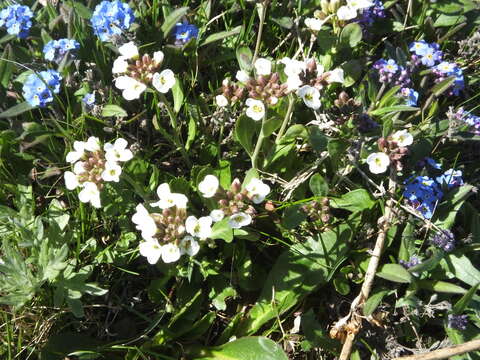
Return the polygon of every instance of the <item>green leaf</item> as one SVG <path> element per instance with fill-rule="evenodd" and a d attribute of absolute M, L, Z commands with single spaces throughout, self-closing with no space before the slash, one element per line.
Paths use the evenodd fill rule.
<path fill-rule="evenodd" d="M 465 16 L 461 15 L 451 15 L 441 14 L 436 20 L 433 25 L 435 27 L 449 27 L 457 24 L 463 22 L 464 22 L 468 19 Z"/>
<path fill-rule="evenodd" d="M 330 205 L 336 208 L 340 208 L 354 212 L 361 211 L 367 209 L 371 209 L 375 204 L 367 190 L 362 189 L 358 189 L 349 192 L 343 195 L 339 198 L 332 198 L 330 201 Z"/>
<path fill-rule="evenodd" d="M 389 290 L 380 290 L 371 295 L 365 303 L 363 307 L 363 315 L 368 316 L 372 314 L 376 309 L 381 302 L 384 297 L 391 291 Z"/>
<path fill-rule="evenodd" d="M 229 226 L 228 221 L 228 216 L 220 221 L 214 224 L 212 228 L 212 235 L 209 237 L 212 239 L 221 239 L 228 243 L 230 243 L 233 239 L 233 229 Z"/>
<path fill-rule="evenodd" d="M 471 286 L 476 286 L 480 281 L 480 271 L 474 267 L 470 260 L 464 255 L 449 254 L 446 258 L 449 270 L 454 274 L 456 278 L 466 283 Z"/>
<path fill-rule="evenodd" d="M 434 269 L 440 262 L 444 257 L 444 252 L 440 250 L 436 249 L 438 250 L 434 250 L 434 252 L 430 258 L 424 261 L 423 261 L 419 264 L 408 269 L 409 273 L 420 273 L 426 271 L 430 271 Z"/>
<path fill-rule="evenodd" d="M 1 113 L 0 114 L 0 118 L 5 118 L 14 117 L 19 115 L 25 112 L 32 110 L 34 107 L 27 102 L 23 102 L 23 103 L 18 104 L 8 109 Z"/>
<path fill-rule="evenodd" d="M 167 38 L 169 34 L 172 29 L 189 10 L 189 7 L 183 7 L 175 10 L 170 13 L 165 19 L 160 29 L 163 34 L 163 38 Z"/>
<path fill-rule="evenodd" d="M 239 47 L 236 51 L 236 55 L 237 59 L 240 69 L 247 72 L 248 74 L 253 68 L 252 60 L 253 58 L 253 54 L 251 50 L 247 47 Z"/>
<path fill-rule="evenodd" d="M 340 34 L 340 38 L 339 40 L 341 45 L 348 47 L 353 48 L 362 40 L 362 31 L 361 26 L 355 23 L 351 23 L 346 26 L 343 29 Z"/>
<path fill-rule="evenodd" d="M 466 290 L 463 288 L 457 285 L 443 281 L 420 280 L 417 283 L 417 284 L 419 288 L 426 289 L 435 292 L 449 293 L 456 294 L 465 294 Z"/>
<path fill-rule="evenodd" d="M 87 7 L 81 3 L 79 2 L 74 1 L 72 4 L 75 11 L 81 18 L 86 19 L 90 19 L 92 16 L 92 11 Z"/>
<path fill-rule="evenodd" d="M 231 29 L 233 30 L 224 31 L 209 35 L 204 41 L 203 40 L 199 46 L 199 47 L 204 46 L 211 43 L 222 40 L 231 36 L 239 34 L 242 30 L 242 26 L 241 25 Z"/>
<path fill-rule="evenodd" d="M 313 149 L 320 152 L 324 151 L 327 147 L 328 143 L 328 138 L 318 127 L 314 126 L 308 128 L 309 132 L 309 140 L 311 144 Z"/>
<path fill-rule="evenodd" d="M 185 148 L 187 151 L 189 150 L 192 144 L 195 139 L 197 130 L 197 127 L 195 118 L 191 116 L 189 119 L 188 126 L 188 132 Z"/>
<path fill-rule="evenodd" d="M 308 218 L 305 212 L 301 210 L 301 206 L 299 205 L 293 205 L 286 208 L 283 215 L 282 222 L 283 226 L 288 229 L 294 229 L 304 221 Z"/>
<path fill-rule="evenodd" d="M 291 29 L 293 26 L 293 19 L 290 17 L 286 17 L 287 16 L 278 18 L 272 17 L 269 18 L 280 26 L 287 29 Z"/>
<path fill-rule="evenodd" d="M 438 83 L 432 87 L 431 91 L 435 96 L 439 96 L 449 89 L 454 82 L 456 78 L 455 76 L 451 76 L 447 78 Z"/>
<path fill-rule="evenodd" d="M 174 105 L 174 112 L 177 113 L 179 112 L 183 104 L 184 98 L 184 93 L 182 88 L 182 84 L 179 78 L 177 77 L 176 76 L 174 87 L 173 85 L 172 90 Z"/>
<path fill-rule="evenodd" d="M 10 44 L 7 44 L 0 59 L 0 84 L 5 88 L 7 88 L 8 84 L 9 84 L 11 76 L 13 72 L 13 66 L 14 64 L 10 61 L 7 60 L 13 60 L 13 53 L 12 48 Z"/>
<path fill-rule="evenodd" d="M 269 136 L 280 127 L 282 123 L 282 119 L 277 115 L 268 118 L 264 123 L 262 127 L 261 131 L 264 137 L 268 137 Z"/>
<path fill-rule="evenodd" d="M 329 188 L 328 184 L 324 178 L 319 174 L 317 173 L 312 176 L 309 181 L 309 185 L 310 189 L 314 195 L 318 197 L 325 196 L 328 194 Z"/>
<path fill-rule="evenodd" d="M 293 245 L 278 257 L 266 280 L 260 296 L 257 301 L 241 324 L 236 334 L 244 335 L 255 333 L 262 325 L 289 310 L 320 285 L 326 282 L 332 268 L 335 268 L 334 264 L 342 260 L 347 249 L 346 245 L 353 235 L 352 229 L 347 225 L 341 225 L 333 229 L 318 234 L 314 237 L 308 238 L 306 242 Z"/>
<path fill-rule="evenodd" d="M 244 337 L 217 347 L 209 349 L 203 349 L 199 355 L 194 360 L 288 360 L 287 356 L 280 347 L 273 341 L 265 337 Z"/>
<path fill-rule="evenodd" d="M 110 104 L 109 105 L 105 105 L 102 110 L 101 116 L 106 117 L 112 117 L 116 116 L 121 117 L 125 117 L 128 115 L 126 111 L 118 105 Z"/>
<path fill-rule="evenodd" d="M 395 86 L 390 89 L 384 94 L 379 102 L 379 108 L 384 108 L 387 103 L 391 102 L 392 98 L 394 101 L 395 97 L 395 96 L 399 91 L 401 87 L 400 85 L 396 86 Z"/>
<path fill-rule="evenodd" d="M 477 284 L 469 289 L 462 297 L 462 298 L 457 301 L 454 306 L 453 309 L 454 314 L 462 314 L 464 311 L 468 306 L 471 300 L 475 294 L 477 290 L 480 285 L 480 283 L 477 283 Z"/>
<path fill-rule="evenodd" d="M 391 106 L 378 109 L 371 111 L 370 114 L 375 116 L 378 115 L 382 115 L 388 113 L 392 113 L 405 111 L 408 112 L 421 110 L 418 108 L 405 105 L 394 105 L 396 106 Z"/>
<path fill-rule="evenodd" d="M 401 283 L 410 283 L 412 280 L 412 275 L 402 266 L 398 264 L 384 264 L 381 269 L 376 275 L 377 276 L 390 281 Z"/>
<path fill-rule="evenodd" d="M 436 226 L 442 229 L 450 229 L 453 225 L 457 214 L 461 207 L 465 202 L 465 200 L 473 194 L 473 186 L 467 184 L 456 188 L 448 193 L 444 198 L 442 202 L 435 211 L 432 221 Z"/>
<path fill-rule="evenodd" d="M 253 150 L 253 137 L 255 133 L 254 129 L 255 129 L 257 124 L 251 119 L 245 115 L 241 115 L 237 120 L 235 126 L 235 136 L 237 140 L 243 147 L 248 154 L 252 156 Z"/>

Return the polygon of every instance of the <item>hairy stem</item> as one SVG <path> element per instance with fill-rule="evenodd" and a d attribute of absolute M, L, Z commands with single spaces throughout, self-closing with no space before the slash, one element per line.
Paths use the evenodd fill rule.
<path fill-rule="evenodd" d="M 280 129 L 276 137 L 276 143 L 278 144 L 283 136 L 292 114 L 293 108 L 295 101 L 292 95 L 289 95 L 289 102 L 286 114 L 283 121 Z"/>
<path fill-rule="evenodd" d="M 258 169 L 257 163 L 258 161 L 258 156 L 262 146 L 264 139 L 265 138 L 263 134 L 264 124 L 267 117 L 267 111 L 265 111 L 264 118 L 263 116 L 262 121 L 261 128 L 254 151 L 254 152 L 251 158 L 252 164 L 253 169 Z"/>
<path fill-rule="evenodd" d="M 343 345 L 339 360 L 349 360 L 356 334 L 360 331 L 362 324 L 362 318 L 361 309 L 368 298 L 373 285 L 374 278 L 380 262 L 380 257 L 384 248 L 385 240 L 393 218 L 393 211 L 394 201 L 389 198 L 386 203 L 384 215 L 380 218 L 378 222 L 380 225 L 379 233 L 370 259 L 363 284 L 360 292 L 352 303 L 349 316 L 350 318 L 347 328 L 356 330 L 348 332 L 345 343 Z M 395 175 L 396 170 L 392 167 L 391 169 L 389 183 L 389 188 L 388 192 L 390 197 L 394 195 L 396 186 Z"/>

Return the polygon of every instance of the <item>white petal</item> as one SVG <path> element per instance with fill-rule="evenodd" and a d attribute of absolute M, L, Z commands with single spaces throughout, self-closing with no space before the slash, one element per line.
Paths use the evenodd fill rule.
<path fill-rule="evenodd" d="M 181 254 L 180 248 L 176 245 L 171 243 L 167 244 L 162 247 L 162 260 L 166 263 L 170 263 L 175 262 L 180 258 Z"/>
<path fill-rule="evenodd" d="M 77 175 L 72 172 L 68 171 L 67 170 L 64 174 L 65 184 L 68 190 L 73 190 L 79 186 L 78 178 Z"/>
<path fill-rule="evenodd" d="M 131 59 L 139 56 L 139 54 L 137 46 L 132 42 L 129 42 L 123 45 L 118 49 L 121 55 L 128 59 Z"/>

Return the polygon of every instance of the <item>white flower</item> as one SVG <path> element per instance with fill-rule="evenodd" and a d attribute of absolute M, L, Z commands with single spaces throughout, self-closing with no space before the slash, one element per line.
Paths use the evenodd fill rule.
<path fill-rule="evenodd" d="M 188 216 L 185 223 L 186 230 L 190 235 L 195 236 L 203 240 L 210 237 L 212 233 L 212 229 L 211 226 L 213 221 L 210 216 L 201 217 L 198 219 L 194 216 Z"/>
<path fill-rule="evenodd" d="M 329 72 L 329 77 L 328 75 L 327 82 L 330 83 L 336 82 L 340 83 L 343 83 L 344 81 L 344 71 L 340 67 Z"/>
<path fill-rule="evenodd" d="M 157 189 L 157 194 L 159 198 L 158 202 L 151 204 L 151 206 L 157 206 L 162 209 L 166 209 L 175 206 L 178 208 L 185 208 L 188 201 L 188 199 L 185 195 L 178 193 L 172 193 L 168 184 L 163 182 Z"/>
<path fill-rule="evenodd" d="M 315 110 L 320 108 L 321 104 L 320 99 L 320 94 L 319 90 L 314 87 L 308 85 L 304 85 L 306 86 L 302 86 L 297 92 L 297 95 L 301 97 L 304 101 L 305 105 Z"/>
<path fill-rule="evenodd" d="M 238 213 L 231 215 L 228 221 L 229 226 L 234 229 L 237 229 L 242 227 L 247 226 L 251 223 L 252 219 L 250 215 L 243 212 L 238 212 Z"/>
<path fill-rule="evenodd" d="M 147 241 L 155 239 L 153 238 L 157 231 L 157 227 L 155 221 L 146 209 L 142 204 L 138 204 L 136 208 L 136 213 L 132 217 L 132 222 L 136 225 L 136 229 L 141 231 L 143 238 Z"/>
<path fill-rule="evenodd" d="M 153 265 L 157 263 L 163 252 L 163 247 L 159 244 L 157 240 L 148 240 L 150 241 L 141 242 L 139 245 L 139 251 L 142 256 L 146 257 L 148 262 Z"/>
<path fill-rule="evenodd" d="M 74 151 L 69 152 L 66 157 L 66 161 L 70 163 L 73 163 L 82 158 L 85 152 L 85 147 L 86 143 L 82 141 L 75 141 L 73 145 Z"/>
<path fill-rule="evenodd" d="M 78 175 L 77 175 L 70 171 L 66 171 L 64 174 L 64 176 L 65 184 L 68 190 L 73 190 L 78 187 L 80 186 L 80 184 L 78 180 Z"/>
<path fill-rule="evenodd" d="M 139 55 L 138 49 L 136 45 L 132 42 L 129 42 L 118 48 L 120 54 L 127 59 L 133 59 L 138 57 Z"/>
<path fill-rule="evenodd" d="M 79 175 L 86 172 L 85 167 L 85 162 L 79 161 L 75 163 L 74 166 L 73 170 L 74 174 Z"/>
<path fill-rule="evenodd" d="M 246 101 L 246 104 L 248 107 L 246 111 L 246 115 L 256 121 L 260 120 L 264 117 L 265 113 L 265 107 L 262 101 L 253 99 L 249 97 Z"/>
<path fill-rule="evenodd" d="M 297 75 L 292 75 L 287 78 L 287 90 L 290 91 L 294 91 L 300 88 L 303 84 L 303 83 L 299 76 Z"/>
<path fill-rule="evenodd" d="M 202 196 L 206 198 L 210 198 L 214 196 L 216 193 L 218 189 L 219 185 L 219 181 L 217 177 L 213 175 L 207 175 L 198 185 L 198 189 L 202 194 Z"/>
<path fill-rule="evenodd" d="M 108 182 L 112 181 L 115 182 L 119 182 L 120 178 L 119 177 L 122 171 L 121 167 L 116 163 L 115 162 L 107 161 L 105 165 L 105 169 L 102 173 L 101 175 L 102 179 Z"/>
<path fill-rule="evenodd" d="M 302 72 L 306 71 L 306 63 L 302 61 L 291 59 L 287 57 L 285 57 L 279 61 L 285 65 L 284 71 L 285 73 L 288 77 L 293 76 L 297 76 L 301 74 Z"/>
<path fill-rule="evenodd" d="M 99 208 L 101 207 L 100 197 L 100 193 L 96 184 L 92 182 L 87 182 L 83 183 L 83 189 L 80 191 L 79 196 L 79 200 L 84 203 L 86 203 L 90 202 L 94 207 Z"/>
<path fill-rule="evenodd" d="M 228 99 L 223 95 L 217 95 L 215 99 L 216 103 L 219 107 L 224 107 L 228 105 Z"/>
<path fill-rule="evenodd" d="M 391 135 L 392 140 L 397 143 L 398 147 L 405 147 L 411 145 L 413 142 L 413 137 L 406 129 L 398 131 Z"/>
<path fill-rule="evenodd" d="M 153 59 L 154 63 L 158 66 L 159 64 L 160 66 L 164 59 L 164 53 L 161 51 L 155 51 L 153 55 Z"/>
<path fill-rule="evenodd" d="M 161 73 L 156 73 L 153 75 L 152 84 L 160 93 L 166 93 L 174 86 L 176 79 L 175 81 L 175 76 L 172 70 L 168 69 L 164 69 Z"/>
<path fill-rule="evenodd" d="M 125 139 L 119 138 L 113 143 L 115 144 L 107 143 L 104 145 L 105 157 L 107 161 L 114 162 L 120 161 L 121 162 L 125 162 L 133 158 L 132 152 L 128 148 L 127 150 L 128 143 Z"/>
<path fill-rule="evenodd" d="M 249 196 L 255 204 L 260 204 L 270 192 L 270 187 L 259 179 L 258 178 L 254 178 L 244 187 L 247 191 Z"/>
<path fill-rule="evenodd" d="M 135 79 L 128 76 L 121 76 L 115 79 L 115 85 L 118 89 L 123 90 L 122 95 L 125 99 L 129 101 L 131 100 L 138 99 L 142 93 L 146 90 L 146 86 L 144 83 L 140 82 Z"/>
<path fill-rule="evenodd" d="M 390 163 L 390 161 L 389 156 L 382 152 L 376 152 L 378 153 L 373 153 L 368 156 L 366 161 L 369 166 L 369 169 L 371 173 L 377 174 L 384 173 L 387 169 Z"/>
<path fill-rule="evenodd" d="M 86 143 L 85 144 L 85 150 L 92 152 L 95 152 L 100 150 L 101 149 L 100 140 L 96 137 L 92 136 L 88 138 Z"/>
<path fill-rule="evenodd" d="M 236 74 L 236 79 L 241 82 L 244 83 L 246 83 L 250 78 L 249 74 L 246 72 L 242 70 L 238 70 Z"/>
<path fill-rule="evenodd" d="M 161 255 L 162 259 L 165 263 L 170 263 L 178 261 L 181 256 L 181 252 L 180 248 L 176 245 L 172 243 L 170 243 L 163 246 Z"/>
<path fill-rule="evenodd" d="M 255 66 L 256 74 L 259 75 L 270 75 L 272 66 L 272 64 L 270 60 L 264 58 L 260 58 L 256 60 L 254 66 Z"/>
<path fill-rule="evenodd" d="M 306 18 L 304 22 L 305 22 L 305 24 L 310 30 L 315 31 L 320 31 L 321 29 L 321 28 L 325 22 L 326 21 L 315 18 Z"/>
<path fill-rule="evenodd" d="M 199 252 L 200 248 L 200 246 L 198 242 L 191 236 L 187 235 L 181 240 L 179 245 L 181 254 L 186 254 L 190 256 L 194 256 Z"/>
<path fill-rule="evenodd" d="M 126 57 L 122 56 L 119 56 L 114 62 L 113 64 L 112 71 L 113 74 L 125 73 L 127 71 L 128 67 L 128 63 Z"/>
<path fill-rule="evenodd" d="M 339 20 L 345 20 L 345 21 L 353 19 L 356 17 L 357 17 L 357 12 L 355 8 L 348 6 L 341 6 L 337 11 L 337 16 Z"/>
<path fill-rule="evenodd" d="M 348 6 L 356 10 L 360 10 L 369 8 L 373 6 L 374 4 L 372 1 L 368 0 L 347 0 L 347 6 Z"/>
<path fill-rule="evenodd" d="M 209 216 L 212 218 L 213 222 L 219 222 L 219 221 L 223 220 L 225 214 L 224 214 L 223 210 L 219 209 L 215 209 L 210 212 Z"/>

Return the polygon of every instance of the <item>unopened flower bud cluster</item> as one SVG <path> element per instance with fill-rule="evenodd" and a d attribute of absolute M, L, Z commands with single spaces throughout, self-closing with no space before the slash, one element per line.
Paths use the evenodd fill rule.
<path fill-rule="evenodd" d="M 114 61 L 112 73 L 119 75 L 115 80 L 115 85 L 118 89 L 123 90 L 122 95 L 127 100 L 138 99 L 151 83 L 156 90 L 162 93 L 166 93 L 172 88 L 175 83 L 175 77 L 173 71 L 169 69 L 165 69 L 160 72 L 156 72 L 161 66 L 164 59 L 164 55 L 162 51 L 155 52 L 152 57 L 147 54 L 140 56 L 137 46 L 132 41 L 123 45 L 119 48 L 120 56 Z"/>
<path fill-rule="evenodd" d="M 316 222 L 320 221 L 325 224 L 329 223 L 331 219 L 330 208 L 330 203 L 328 198 L 324 198 L 319 201 L 312 201 L 301 207 L 302 211 L 306 213 L 310 221 Z"/>
<path fill-rule="evenodd" d="M 80 141 L 75 141 L 73 146 L 75 150 L 68 153 L 65 160 L 73 165 L 73 171 L 65 171 L 64 176 L 67 189 L 72 190 L 80 187 L 79 199 L 81 202 L 90 203 L 97 208 L 101 208 L 100 192 L 103 188 L 103 182 L 118 182 L 122 170 L 120 163 L 130 160 L 133 156 L 132 152 L 127 147 L 127 141 L 122 138 L 117 139 L 114 143 L 107 143 L 102 147 L 99 139 L 95 137 L 90 137 L 86 142 Z"/>

